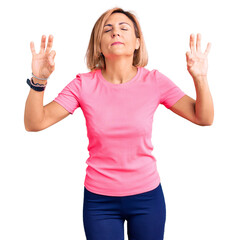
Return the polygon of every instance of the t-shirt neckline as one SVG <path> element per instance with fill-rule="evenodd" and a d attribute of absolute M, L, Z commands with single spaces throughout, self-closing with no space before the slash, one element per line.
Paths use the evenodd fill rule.
<path fill-rule="evenodd" d="M 101 69 L 97 70 L 99 71 L 99 77 L 101 81 L 102 82 L 106 85 L 110 87 L 118 88 L 125 87 L 126 87 L 130 85 L 138 78 L 141 68 L 140 66 L 138 67 L 137 68 L 137 72 L 135 76 L 130 80 L 124 83 L 120 84 L 115 84 L 108 81 L 104 78 L 102 74 Z"/>

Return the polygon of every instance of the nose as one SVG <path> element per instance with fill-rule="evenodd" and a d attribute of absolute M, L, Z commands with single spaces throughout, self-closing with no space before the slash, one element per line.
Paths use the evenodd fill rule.
<path fill-rule="evenodd" d="M 119 37 L 119 33 L 115 34 L 113 32 L 112 37 L 115 37 L 113 36 L 118 35 Z"/>

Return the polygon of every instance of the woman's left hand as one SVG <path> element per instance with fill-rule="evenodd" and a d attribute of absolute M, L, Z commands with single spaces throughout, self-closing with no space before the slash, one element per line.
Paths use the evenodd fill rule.
<path fill-rule="evenodd" d="M 200 78 L 201 77 L 207 77 L 208 63 L 208 61 L 207 56 L 209 52 L 211 47 L 211 43 L 209 43 L 208 42 L 207 47 L 204 53 L 202 53 L 201 48 L 201 34 L 197 34 L 196 51 L 195 48 L 195 38 L 194 34 L 191 34 L 190 37 L 190 46 L 191 52 L 186 52 L 187 68 L 187 69 L 192 77 L 196 79 Z"/>

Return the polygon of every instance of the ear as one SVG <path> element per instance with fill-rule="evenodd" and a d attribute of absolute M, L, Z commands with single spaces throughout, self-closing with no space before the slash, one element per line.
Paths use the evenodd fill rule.
<path fill-rule="evenodd" d="M 140 38 L 136 38 L 136 50 L 139 49 L 140 45 Z"/>

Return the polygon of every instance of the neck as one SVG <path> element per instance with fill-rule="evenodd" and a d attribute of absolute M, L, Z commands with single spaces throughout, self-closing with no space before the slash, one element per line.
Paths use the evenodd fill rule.
<path fill-rule="evenodd" d="M 111 60 L 110 58 L 110 61 L 106 61 L 106 69 L 102 69 L 102 74 L 105 79 L 110 82 L 116 84 L 124 83 L 128 81 L 134 77 L 136 75 L 137 71 L 137 67 L 133 66 L 131 61 L 125 61 L 125 59 L 115 59 Z"/>

